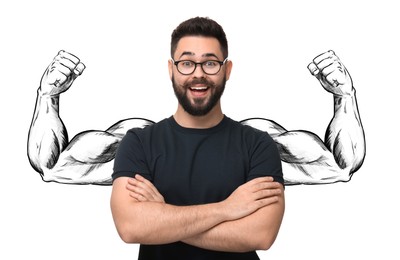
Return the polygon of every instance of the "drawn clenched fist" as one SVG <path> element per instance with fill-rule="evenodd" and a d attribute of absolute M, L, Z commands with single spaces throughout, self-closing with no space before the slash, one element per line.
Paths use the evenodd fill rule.
<path fill-rule="evenodd" d="M 341 96 L 346 95 L 351 95 L 353 88 L 353 84 L 350 75 L 344 65 L 331 49 L 330 50 L 316 57 L 308 66 L 309 71 L 319 80 L 324 89 L 333 94 Z"/>
<path fill-rule="evenodd" d="M 41 80 L 40 87 L 42 94 L 51 96 L 58 95 L 63 92 L 69 89 L 73 82 L 77 77 L 83 73 L 85 66 L 77 57 L 65 51 L 61 50 L 53 60 L 47 68 L 44 73 Z"/>

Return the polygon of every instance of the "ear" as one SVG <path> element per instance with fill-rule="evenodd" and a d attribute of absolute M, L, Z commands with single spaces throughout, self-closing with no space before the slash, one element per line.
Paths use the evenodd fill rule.
<path fill-rule="evenodd" d="M 226 68 L 225 72 L 226 80 L 229 80 L 233 64 L 231 60 L 227 60 L 225 64 Z"/>
<path fill-rule="evenodd" d="M 170 79 L 172 80 L 173 71 L 173 67 L 174 65 L 172 60 L 170 58 L 168 61 L 168 67 Z"/>

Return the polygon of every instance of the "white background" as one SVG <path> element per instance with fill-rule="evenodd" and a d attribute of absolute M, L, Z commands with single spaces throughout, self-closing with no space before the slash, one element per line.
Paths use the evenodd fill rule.
<path fill-rule="evenodd" d="M 123 244 L 115 230 L 109 208 L 110 186 L 77 186 L 43 182 L 28 162 L 26 151 L 27 137 L 41 76 L 55 55 L 62 49 L 77 55 L 87 67 L 82 76 L 78 78 L 70 90 L 61 96 L 60 113 L 71 137 L 84 130 L 105 129 L 121 119 L 132 117 L 141 117 L 157 121 L 175 112 L 176 104 L 167 70 L 171 31 L 182 21 L 195 16 L 207 16 L 219 22 L 224 28 L 228 37 L 231 61 L 235 64 L 223 98 L 224 113 L 237 120 L 253 117 L 270 118 L 290 130 L 299 129 L 312 131 L 322 138 L 333 113 L 332 96 L 323 89 L 307 70 L 307 65 L 317 55 L 330 49 L 334 50 L 348 69 L 353 79 L 367 142 L 367 156 L 363 165 L 350 182 L 330 185 L 286 187 L 287 208 L 281 231 L 275 244 L 268 252 L 260 252 L 261 259 L 399 259 L 399 184 L 397 127 L 399 120 L 399 7 L 392 1 L 214 1 L 27 1 L 2 1 L 0 5 L 0 82 L 1 143 L 0 233 L 0 259 L 136 259 L 138 246 Z"/>

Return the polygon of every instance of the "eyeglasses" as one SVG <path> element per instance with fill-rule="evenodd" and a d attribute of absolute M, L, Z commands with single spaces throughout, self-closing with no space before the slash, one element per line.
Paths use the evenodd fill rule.
<path fill-rule="evenodd" d="M 227 61 L 227 57 L 224 61 L 213 60 L 209 60 L 202 62 L 197 63 L 193 61 L 189 60 L 182 60 L 176 61 L 172 59 L 173 62 L 179 72 L 184 75 L 189 75 L 193 73 L 196 69 L 198 64 L 199 65 L 200 65 L 204 73 L 208 75 L 213 75 L 217 74 L 220 70 L 222 65 Z"/>

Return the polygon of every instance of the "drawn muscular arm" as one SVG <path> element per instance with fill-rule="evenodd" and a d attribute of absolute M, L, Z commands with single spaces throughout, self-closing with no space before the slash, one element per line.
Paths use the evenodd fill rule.
<path fill-rule="evenodd" d="M 28 157 L 31 164 L 36 171 L 40 173 L 44 181 L 52 181 L 61 183 L 110 185 L 113 162 L 117 146 L 126 131 L 133 127 L 143 127 L 153 122 L 143 119 L 132 119 L 120 121 L 105 131 L 85 131 L 77 135 L 69 142 L 67 131 L 59 115 L 59 108 L 60 94 L 68 90 L 76 78 L 81 75 L 85 67 L 76 56 L 61 50 L 48 67 L 42 77 L 40 86 L 38 90 L 35 109 L 28 137 Z"/>
<path fill-rule="evenodd" d="M 120 121 L 105 131 L 86 131 L 79 134 L 69 142 L 66 129 L 59 115 L 59 104 L 60 94 L 68 89 L 77 76 L 81 74 L 85 67 L 76 57 L 61 50 L 46 70 L 42 78 L 39 90 L 34 114 L 28 138 L 28 157 L 35 170 L 39 172 L 44 180 L 65 183 L 88 184 L 111 184 L 111 175 L 116 146 L 128 129 L 135 127 L 143 127 L 154 122 L 138 118 Z M 264 119 L 248 119 L 241 122 L 269 133 L 277 144 L 281 154 L 285 184 L 312 184 L 331 183 L 350 180 L 351 176 L 362 165 L 365 155 L 365 142 L 364 133 L 358 110 L 355 92 L 350 75 L 334 53 L 330 51 L 316 57 L 309 66 L 309 70 L 320 82 L 323 87 L 334 95 L 334 115 L 328 127 L 324 142 L 314 133 L 302 130 L 296 131 L 289 131 L 273 121 Z"/>
<path fill-rule="evenodd" d="M 365 139 L 357 104 L 355 91 L 351 77 L 347 70 L 333 51 L 329 51 L 316 57 L 308 67 L 310 71 L 319 81 L 325 90 L 333 94 L 334 106 L 334 115 L 327 129 L 324 142 L 312 132 L 302 130 L 292 131 L 288 131 L 273 121 L 262 119 L 250 119 L 242 121 L 243 124 L 247 124 L 269 133 L 277 144 L 279 149 L 282 161 L 285 183 L 286 185 L 297 184 L 317 184 L 332 183 L 340 181 L 349 181 L 353 173 L 357 171 L 362 164 L 365 156 Z"/>
<path fill-rule="evenodd" d="M 83 71 L 85 67 L 76 57 L 61 50 L 45 71 L 41 80 L 40 86 L 37 92 L 37 98 L 33 117 L 28 138 L 28 157 L 34 169 L 43 174 L 44 170 L 54 167 L 61 153 L 68 144 L 68 137 L 66 129 L 59 115 L 59 95 L 70 87 L 72 83 Z"/>

